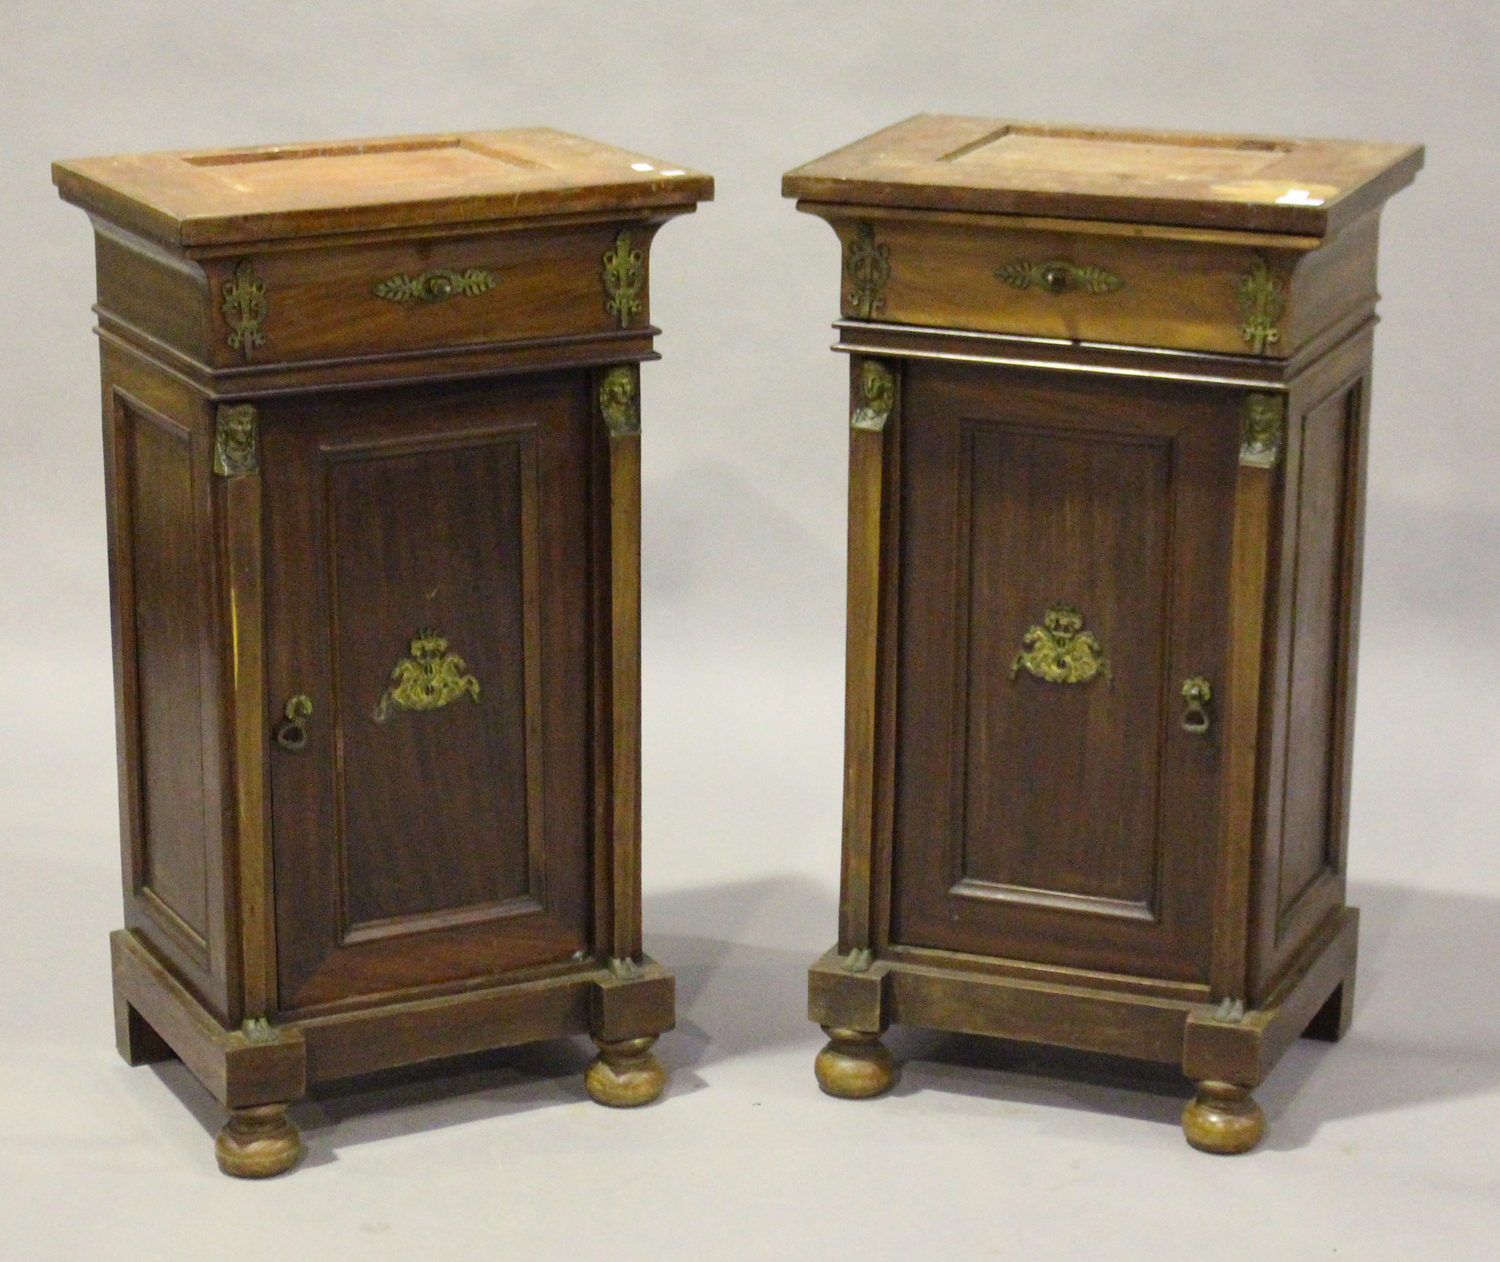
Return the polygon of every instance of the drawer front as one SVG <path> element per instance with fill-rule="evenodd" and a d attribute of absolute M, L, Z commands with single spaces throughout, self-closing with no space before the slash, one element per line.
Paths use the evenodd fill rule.
<path fill-rule="evenodd" d="M 221 368 L 354 357 L 595 334 L 648 326 L 647 251 L 656 225 L 614 222 L 409 242 L 290 250 L 205 260 L 211 306 L 210 364 Z"/>
<path fill-rule="evenodd" d="M 1170 238 L 1115 235 L 1085 231 L 1018 229 L 944 221 L 873 218 L 831 220 L 843 247 L 842 309 L 845 317 L 1064 339 L 1238 354 L 1285 356 L 1296 348 L 1287 331 L 1294 318 L 1292 280 L 1303 251 Z"/>

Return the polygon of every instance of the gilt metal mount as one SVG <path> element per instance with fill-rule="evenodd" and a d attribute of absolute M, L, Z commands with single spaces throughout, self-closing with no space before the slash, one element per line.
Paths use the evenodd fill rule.
<path fill-rule="evenodd" d="M 1237 290 L 1243 318 L 1241 336 L 1249 345 L 1253 354 L 1264 354 L 1268 346 L 1280 341 L 1278 322 L 1285 307 L 1285 298 L 1280 283 L 1270 272 L 1264 259 L 1257 256 L 1249 272 L 1239 280 Z"/>
<path fill-rule="evenodd" d="M 621 231 L 617 236 L 614 247 L 603 254 L 602 282 L 607 298 L 605 305 L 606 313 L 617 318 L 619 325 L 622 329 L 629 326 L 632 316 L 644 309 L 639 294 L 644 281 L 644 251 L 632 249 L 632 234 L 628 231 Z"/>
<path fill-rule="evenodd" d="M 1112 670 L 1098 639 L 1085 628 L 1082 614 L 1071 606 L 1059 604 L 1047 609 L 1041 626 L 1034 625 L 1025 632 L 1022 643 L 1023 650 L 1013 661 L 1010 674 L 1013 681 L 1022 668 L 1035 677 L 1051 683 L 1066 684 L 1084 684 L 1100 675 L 1112 683 Z"/>
<path fill-rule="evenodd" d="M 863 221 L 858 224 L 855 236 L 851 238 L 845 250 L 843 270 L 848 286 L 846 298 L 854 316 L 863 319 L 871 319 L 880 314 L 884 306 L 884 290 L 891 273 L 889 246 L 876 244 L 873 225 Z"/>
<path fill-rule="evenodd" d="M 1274 467 L 1280 460 L 1284 439 L 1286 401 L 1283 395 L 1252 392 L 1247 395 L 1241 425 L 1240 463 L 1247 466 L 1266 468 Z"/>
<path fill-rule="evenodd" d="M 851 416 L 851 427 L 880 433 L 884 430 L 894 406 L 896 391 L 895 379 L 891 371 L 876 359 L 864 359 L 861 366 L 857 404 Z"/>
<path fill-rule="evenodd" d="M 239 350 L 247 361 L 251 360 L 254 350 L 266 342 L 262 327 L 268 313 L 264 281 L 256 274 L 252 261 L 244 260 L 237 265 L 233 279 L 222 286 L 222 310 L 231 330 L 225 339 L 230 349 Z"/>
<path fill-rule="evenodd" d="M 219 476 L 232 477 L 259 472 L 258 441 L 258 412 L 254 404 L 219 404 L 216 413 L 213 472 Z"/>
<path fill-rule="evenodd" d="M 494 288 L 497 283 L 493 274 L 483 269 L 472 268 L 461 271 L 445 268 L 425 271 L 416 276 L 402 274 L 390 277 L 375 285 L 372 292 L 377 296 L 396 303 L 420 302 L 433 303 L 445 301 L 455 296 L 481 294 Z"/>
<path fill-rule="evenodd" d="M 463 658 L 448 651 L 448 641 L 434 630 L 422 630 L 410 643 L 410 656 L 399 661 L 390 674 L 391 683 L 375 708 L 373 717 L 377 723 L 385 723 L 394 709 L 426 711 L 442 708 L 465 696 L 477 702 L 480 694 L 480 685 L 475 677 L 465 673 L 467 667 Z"/>
<path fill-rule="evenodd" d="M 617 438 L 639 433 L 640 427 L 638 368 L 634 363 L 612 366 L 600 376 L 598 388 L 599 409 L 611 438 Z"/>
<path fill-rule="evenodd" d="M 1055 295 L 1072 292 L 1079 292 L 1099 295 L 1117 291 L 1126 285 L 1123 279 L 1101 267 L 1094 265 L 1079 265 L 1064 259 L 1054 259 L 1039 263 L 1017 259 L 997 269 L 994 275 L 1009 286 L 1019 290 L 1038 288 Z"/>

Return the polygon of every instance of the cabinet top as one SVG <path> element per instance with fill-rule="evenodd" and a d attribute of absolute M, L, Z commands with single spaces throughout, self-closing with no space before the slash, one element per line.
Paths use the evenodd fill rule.
<path fill-rule="evenodd" d="M 920 114 L 786 173 L 782 194 L 813 202 L 1086 219 L 1326 236 L 1373 209 L 1413 179 L 1423 163 L 1423 146 L 1411 145 L 1051 125 L 999 119 Z"/>
<path fill-rule="evenodd" d="M 687 207 L 713 197 L 713 180 L 707 175 L 547 127 L 75 159 L 53 163 L 52 175 L 62 197 L 94 214 L 174 247 L 215 246 L 341 233 L 397 231 L 558 215 Z"/>

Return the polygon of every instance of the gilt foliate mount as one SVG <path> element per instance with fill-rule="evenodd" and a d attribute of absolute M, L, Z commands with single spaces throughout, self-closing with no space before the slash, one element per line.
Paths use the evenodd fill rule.
<path fill-rule="evenodd" d="M 861 221 L 845 248 L 843 268 L 846 285 L 845 300 L 853 316 L 863 319 L 871 319 L 880 315 L 884 308 L 884 291 L 891 274 L 889 246 L 876 243 L 874 229 L 870 223 Z"/>
<path fill-rule="evenodd" d="M 472 701 L 479 701 L 480 684 L 474 676 L 466 673 L 468 665 L 460 655 L 448 651 L 448 641 L 437 631 L 423 629 L 410 642 L 410 655 L 400 660 L 391 671 L 390 684 L 374 709 L 373 718 L 378 723 L 385 723 L 395 710 L 426 711 L 440 709 L 466 696 Z"/>
<path fill-rule="evenodd" d="M 265 293 L 265 282 L 258 275 L 251 260 L 243 260 L 236 266 L 233 279 L 223 284 L 221 310 L 230 329 L 225 342 L 231 349 L 240 351 L 246 361 L 251 360 L 256 349 L 264 345 L 266 338 L 262 327 L 269 311 Z"/>
<path fill-rule="evenodd" d="M 1072 685 L 1088 683 L 1099 675 L 1112 684 L 1112 669 L 1096 636 L 1084 628 L 1084 619 L 1080 611 L 1070 605 L 1058 604 L 1045 611 L 1042 625 L 1033 625 L 1023 635 L 1022 650 L 1012 662 L 1010 674 L 1013 681 L 1023 667 L 1030 675 L 1049 683 Z"/>
<path fill-rule="evenodd" d="M 606 295 L 605 310 L 607 314 L 616 318 L 621 329 L 629 327 L 633 317 L 645 308 L 639 293 L 645 282 L 644 251 L 632 248 L 632 234 L 628 231 L 622 231 L 617 235 L 614 247 L 603 254 L 601 280 Z"/>
<path fill-rule="evenodd" d="M 456 296 L 475 296 L 496 288 L 497 280 L 491 272 L 480 268 L 469 268 L 461 271 L 447 268 L 436 268 L 415 275 L 399 274 L 388 278 L 375 285 L 372 292 L 377 296 L 395 303 L 402 304 L 415 302 L 429 304 L 445 301 Z"/>
<path fill-rule="evenodd" d="M 1237 294 L 1242 316 L 1241 335 L 1253 354 L 1260 355 L 1265 353 L 1268 347 L 1279 342 L 1281 335 L 1278 323 L 1285 309 L 1286 299 L 1281 283 L 1271 274 L 1265 259 L 1257 256 L 1248 272 L 1238 281 Z"/>
<path fill-rule="evenodd" d="M 1039 289 L 1055 295 L 1074 292 L 1098 295 L 1113 293 L 1125 287 L 1125 281 L 1117 275 L 1097 265 L 1079 265 L 1065 259 L 1053 259 L 1041 262 L 1016 259 L 998 268 L 993 275 L 1016 290 Z"/>

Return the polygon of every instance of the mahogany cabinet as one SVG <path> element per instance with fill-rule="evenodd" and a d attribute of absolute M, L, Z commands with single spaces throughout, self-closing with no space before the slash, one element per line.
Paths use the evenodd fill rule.
<path fill-rule="evenodd" d="M 585 1032 L 601 1049 L 586 1078 L 594 1099 L 617 1106 L 649 1102 L 665 1082 L 650 1046 L 674 1021 L 673 977 L 641 953 L 639 851 L 639 362 L 654 359 L 647 250 L 659 225 L 712 196 L 711 178 L 547 128 L 77 160 L 54 165 L 60 195 L 88 211 L 96 232 L 126 926 L 112 937 L 118 1048 L 132 1064 L 177 1054 L 231 1112 L 216 1149 L 226 1173 L 259 1177 L 289 1168 L 300 1146 L 285 1109 L 312 1084 L 406 1063 Z"/>
<path fill-rule="evenodd" d="M 838 349 L 851 355 L 847 700 L 842 887 L 838 944 L 810 970 L 810 1014 L 831 1036 L 816 1066 L 823 1089 L 842 1097 L 879 1094 L 896 1072 L 879 1036 L 894 1021 L 1178 1064 L 1199 1090 L 1183 1116 L 1188 1141 L 1212 1152 L 1246 1151 L 1265 1127 L 1250 1092 L 1298 1035 L 1338 1038 L 1352 1012 L 1358 913 L 1345 905 L 1345 854 L 1379 209 L 1422 165 L 1421 147 L 1048 126 L 968 117 L 918 116 L 786 174 L 783 192 L 834 227 L 844 252 Z"/>

